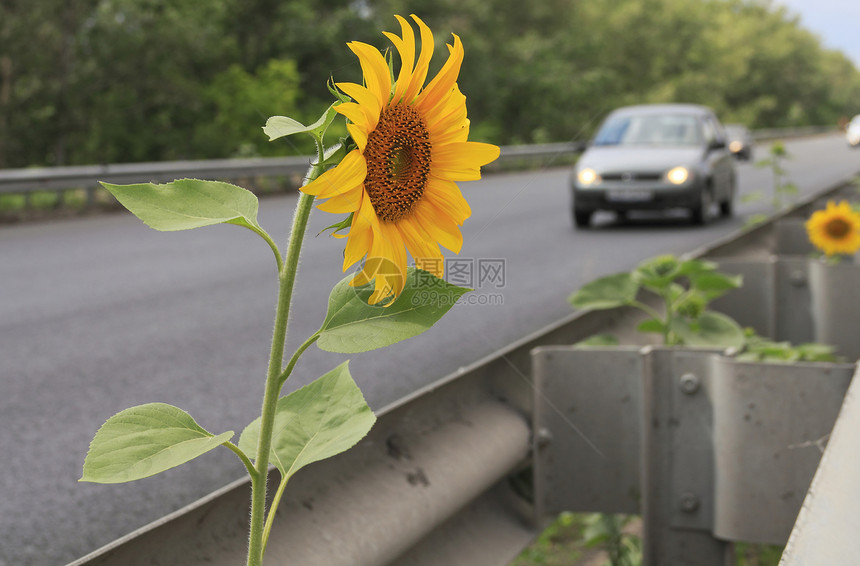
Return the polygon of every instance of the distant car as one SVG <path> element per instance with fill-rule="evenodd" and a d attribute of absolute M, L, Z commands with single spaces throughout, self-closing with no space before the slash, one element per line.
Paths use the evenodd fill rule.
<path fill-rule="evenodd" d="M 860 146 L 860 115 L 856 115 L 849 123 L 846 128 L 846 137 L 847 141 L 851 147 L 856 147 Z"/>
<path fill-rule="evenodd" d="M 725 124 L 726 139 L 728 143 L 728 147 L 732 154 L 737 158 L 748 162 L 752 157 L 752 153 L 753 141 L 752 136 L 749 130 L 746 126 L 739 124 Z"/>
<path fill-rule="evenodd" d="M 623 216 L 628 210 L 685 208 L 689 210 L 694 223 L 703 224 L 709 220 L 711 205 L 718 202 L 722 216 L 732 215 L 735 192 L 735 170 L 732 156 L 727 147 L 724 129 L 710 108 L 691 104 L 659 104 L 630 106 L 616 109 L 607 116 L 593 139 L 579 159 L 571 178 L 572 208 L 573 221 L 578 228 L 588 226 L 594 213 L 599 210 L 611 210 Z"/>

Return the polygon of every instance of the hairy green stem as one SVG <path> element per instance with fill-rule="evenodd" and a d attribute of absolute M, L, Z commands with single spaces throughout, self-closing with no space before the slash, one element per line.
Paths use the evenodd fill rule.
<path fill-rule="evenodd" d="M 301 193 L 295 213 L 285 260 L 279 270 L 279 290 L 269 364 L 263 402 L 254 473 L 251 474 L 252 495 L 250 531 L 247 566 L 262 566 L 264 550 L 265 510 L 268 469 L 274 422 L 278 399 L 282 384 L 283 361 L 291 299 L 303 240 L 314 199 L 312 195 Z M 318 159 L 306 178 L 306 184 L 316 178 L 322 171 L 323 150 L 319 143 Z"/>
<path fill-rule="evenodd" d="M 245 466 L 251 476 L 253 476 L 256 472 L 253 464 L 244 452 L 233 443 L 228 441 L 222 444 L 228 448 L 232 451 L 237 454 L 237 455 Z"/>
<path fill-rule="evenodd" d="M 286 367 L 279 377 L 278 380 L 280 384 L 281 388 L 291 374 L 293 369 L 301 354 L 319 338 L 319 331 L 309 338 L 298 348 L 289 361 Z"/>

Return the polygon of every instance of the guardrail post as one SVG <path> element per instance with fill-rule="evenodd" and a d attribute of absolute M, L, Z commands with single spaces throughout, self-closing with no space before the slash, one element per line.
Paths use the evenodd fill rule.
<path fill-rule="evenodd" d="M 712 408 L 705 384 L 710 357 L 688 349 L 649 349 L 645 351 L 643 372 L 641 476 L 642 488 L 643 546 L 643 565 L 648 566 L 725 566 L 733 564 L 730 544 L 715 538 L 710 531 L 713 520 L 713 455 L 711 439 L 713 428 Z"/>

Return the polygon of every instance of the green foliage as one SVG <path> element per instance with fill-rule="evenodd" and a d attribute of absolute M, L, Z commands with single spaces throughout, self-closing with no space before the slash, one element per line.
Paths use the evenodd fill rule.
<path fill-rule="evenodd" d="M 749 0 L 598 0 L 533 2 L 461 0 L 379 0 L 369 3 L 328 0 L 277 2 L 265 0 L 178 0 L 166 3 L 147 0 L 42 0 L 0 4 L 0 168 L 12 167 L 309 153 L 312 147 L 307 140 L 290 140 L 291 145 L 267 145 L 258 128 L 268 116 L 287 114 L 303 121 L 319 114 L 332 101 L 324 80 L 361 82 L 360 66 L 344 43 L 353 40 L 389 47 L 379 30 L 397 30 L 392 14 L 417 13 L 433 28 L 438 48 L 456 31 L 467 49 L 459 86 L 468 96 L 473 138 L 503 144 L 561 141 L 588 137 L 601 117 L 616 106 L 634 102 L 697 102 L 712 105 L 726 122 L 743 122 L 752 128 L 836 124 L 839 117 L 854 115 L 860 94 L 860 73 L 844 54 L 827 49 L 782 6 Z M 431 63 L 431 74 L 443 64 L 444 48 Z"/>
<path fill-rule="evenodd" d="M 298 89 L 300 78 L 295 62 L 288 59 L 271 59 L 253 74 L 235 63 L 214 77 L 204 91 L 204 99 L 213 106 L 214 115 L 197 128 L 198 143 L 207 153 L 215 155 L 240 156 L 275 155 L 284 154 L 284 148 L 267 143 L 259 129 L 267 117 L 286 112 L 293 113 L 298 111 L 297 104 L 300 94 Z M 310 140 L 298 140 L 296 150 L 310 155 L 315 150 Z"/>
<path fill-rule="evenodd" d="M 353 380 L 347 367 L 348 361 L 339 366 L 311 383 L 292 393 L 279 399 L 275 415 L 270 460 L 280 471 L 284 481 L 308 464 L 334 456 L 349 449 L 368 433 L 377 419 L 366 403 L 361 391 Z M 249 424 L 240 436 L 239 447 L 250 458 L 255 459 L 260 430 L 260 418 Z"/>
<path fill-rule="evenodd" d="M 635 518 L 632 516 L 605 514 L 588 514 L 585 519 L 585 527 L 584 536 L 587 547 L 603 547 L 607 552 L 610 558 L 605 564 L 612 566 L 638 566 L 642 564 L 642 542 L 639 536 L 626 533 L 623 529 Z"/>
<path fill-rule="evenodd" d="M 717 271 L 714 263 L 695 259 L 681 260 L 671 255 L 663 255 L 645 261 L 628 273 L 620 273 L 600 278 L 585 285 L 567 299 L 574 308 L 587 309 L 605 309 L 629 306 L 641 309 L 651 317 L 636 327 L 639 332 L 661 334 L 666 345 L 740 347 L 744 341 L 743 331 L 734 320 L 720 313 L 707 310 L 707 303 L 742 285 L 742 277 L 725 275 Z M 637 299 L 641 290 L 646 290 L 658 296 L 663 302 L 662 314 L 655 311 Z"/>
<path fill-rule="evenodd" d="M 233 435 L 232 430 L 215 436 L 199 426 L 190 415 L 173 406 L 161 403 L 151 403 L 126 409 L 107 420 L 93 438 L 84 463 L 81 481 L 100 483 L 120 483 L 145 478 L 175 467 L 201 455 L 230 440 Z"/>
<path fill-rule="evenodd" d="M 161 231 L 172 231 L 183 230 L 223 223 L 241 225 L 256 231 L 261 230 L 257 222 L 258 200 L 254 194 L 240 187 L 222 182 L 191 179 L 184 179 L 165 184 L 148 183 L 127 185 L 102 184 L 119 202 L 151 228 Z"/>
<path fill-rule="evenodd" d="M 787 180 L 787 171 L 784 167 L 784 161 L 791 159 L 791 154 L 786 151 L 784 144 L 780 141 L 775 141 L 771 145 L 768 157 L 755 162 L 755 167 L 770 169 L 772 176 L 771 202 L 773 211 L 777 212 L 782 209 L 786 201 L 791 201 L 798 193 L 798 187 L 793 183 Z M 744 196 L 744 202 L 756 201 L 764 196 L 762 192 L 758 191 Z M 759 214 L 751 217 L 746 221 L 749 226 L 762 222 L 768 216 Z"/>
<path fill-rule="evenodd" d="M 806 343 L 795 346 L 788 342 L 776 342 L 757 335 L 754 330 L 748 328 L 744 330 L 746 339 L 742 352 L 736 357 L 739 361 L 768 362 L 784 362 L 788 363 L 801 362 L 838 362 L 842 360 L 835 353 L 835 348 L 829 345 L 817 343 Z"/>
<path fill-rule="evenodd" d="M 367 351 L 387 346 L 422 333 L 428 329 L 446 313 L 468 289 L 456 286 L 437 278 L 428 272 L 410 267 L 407 271 L 405 289 L 392 303 L 385 306 L 367 304 L 374 289 L 372 284 L 353 288 L 349 284 L 353 276 L 347 276 L 334 287 L 330 296 L 327 315 L 319 331 L 318 347 L 324 350 L 339 353 L 353 353 Z"/>

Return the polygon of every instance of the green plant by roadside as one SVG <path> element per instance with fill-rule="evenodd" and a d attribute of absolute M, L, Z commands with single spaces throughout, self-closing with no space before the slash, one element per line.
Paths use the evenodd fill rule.
<path fill-rule="evenodd" d="M 161 231 L 186 230 L 227 223 L 251 230 L 272 249 L 279 284 L 271 348 L 260 415 L 246 426 L 234 445 L 234 431 L 210 433 L 185 411 L 164 403 L 149 403 L 126 409 L 109 418 L 96 433 L 85 458 L 80 481 L 113 484 L 146 478 L 181 465 L 222 445 L 234 453 L 249 472 L 251 491 L 247 566 L 261 566 L 278 507 L 289 480 L 303 467 L 349 450 L 369 432 L 376 419 L 344 362 L 311 383 L 284 396 L 280 395 L 303 353 L 313 345 L 324 351 L 345 354 L 373 351 L 421 334 L 438 321 L 469 290 L 444 281 L 440 243 L 457 254 L 463 242 L 459 227 L 471 212 L 454 181 L 480 178 L 480 168 L 499 156 L 498 146 L 468 141 L 465 100 L 456 83 L 464 48 L 456 35 L 443 73 L 423 86 L 435 43 L 429 27 L 413 15 L 422 37 L 419 65 L 414 69 L 416 45 L 412 23 L 397 15 L 404 36 L 387 35 L 398 50 L 403 67 L 397 77 L 382 54 L 368 44 L 350 43 L 366 76 L 363 84 L 339 83 L 332 90 L 337 100 L 310 126 L 285 116 L 271 116 L 263 130 L 272 140 L 308 133 L 318 150 L 301 189 L 285 254 L 258 222 L 258 198 L 246 189 L 224 182 L 184 179 L 165 184 L 144 183 L 129 185 L 102 184 L 120 203 L 151 228 Z M 331 227 L 349 227 L 345 251 L 332 255 L 345 272 L 357 263 L 361 269 L 338 282 L 330 293 L 327 311 L 319 329 L 306 339 L 290 358 L 284 358 L 294 284 L 312 207 L 346 217 Z M 337 116 L 348 118 L 350 138 L 327 148 L 323 139 Z M 281 475 L 275 492 L 269 491 L 270 463 Z M 445 211 L 434 208 L 431 197 L 445 198 Z M 407 267 L 407 249 L 416 265 Z"/>
<path fill-rule="evenodd" d="M 716 270 L 717 266 L 712 262 L 694 259 L 681 260 L 671 255 L 662 255 L 643 262 L 630 272 L 624 272 L 600 278 L 587 284 L 570 296 L 567 301 L 576 309 L 608 309 L 628 306 L 638 308 L 650 317 L 638 325 L 637 331 L 661 334 L 664 345 L 712 346 L 717 347 L 741 347 L 744 342 L 743 330 L 734 320 L 724 314 L 706 309 L 709 302 L 742 284 L 742 277 L 722 274 Z M 662 299 L 662 308 L 658 311 L 638 299 L 642 289 Z M 593 340 L 611 344 L 611 339 L 603 336 Z"/>
<path fill-rule="evenodd" d="M 840 362 L 840 357 L 835 354 L 835 348 L 829 345 L 817 343 L 805 343 L 795 346 L 788 342 L 776 342 L 764 337 L 760 336 L 751 328 L 744 328 L 745 344 L 743 349 L 735 358 L 740 361 L 771 362 L 783 362 L 787 363 L 802 362 Z"/>
<path fill-rule="evenodd" d="M 587 515 L 585 519 L 585 528 L 584 535 L 588 548 L 603 547 L 608 554 L 608 560 L 603 566 L 639 566 L 642 562 L 642 542 L 641 537 L 625 532 L 625 528 L 636 516 L 605 514 L 596 513 Z"/>
<path fill-rule="evenodd" d="M 770 169 L 772 176 L 771 198 L 772 212 L 778 212 L 798 194 L 798 187 L 787 179 L 787 171 L 783 165 L 786 160 L 790 160 L 791 156 L 781 141 L 774 141 L 770 146 L 769 156 L 756 162 L 754 167 Z M 755 191 L 742 197 L 742 202 L 752 202 L 766 197 L 762 191 Z M 748 226 L 757 224 L 767 219 L 767 214 L 757 214 L 750 217 L 747 221 Z"/>

